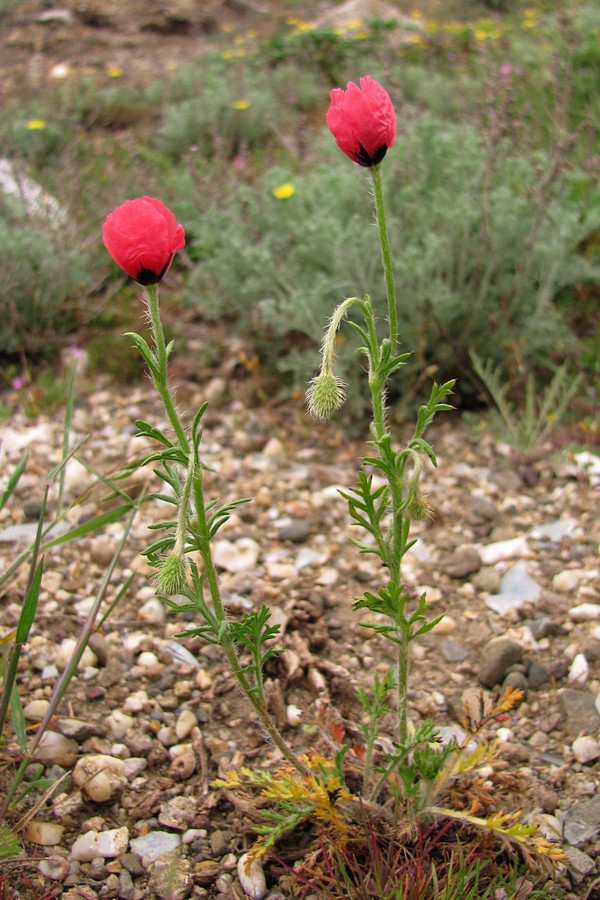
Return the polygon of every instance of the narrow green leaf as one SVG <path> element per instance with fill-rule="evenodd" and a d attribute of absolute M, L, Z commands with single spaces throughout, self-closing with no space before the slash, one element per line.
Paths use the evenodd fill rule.
<path fill-rule="evenodd" d="M 24 756 L 27 752 L 27 742 L 26 725 L 21 701 L 16 683 L 14 683 L 12 687 L 10 702 L 11 718 L 19 746 L 20 750 Z"/>
<path fill-rule="evenodd" d="M 25 454 L 13 471 L 10 476 L 5 490 L 0 498 L 0 510 L 2 510 L 7 501 L 13 492 L 27 464 L 28 455 L 26 452 Z"/>
<path fill-rule="evenodd" d="M 80 538 L 105 526 L 106 525 L 116 521 L 132 509 L 132 504 L 125 504 L 94 518 L 46 543 L 40 548 L 44 551 L 55 546 L 69 542 Z"/>
<path fill-rule="evenodd" d="M 21 612 L 16 632 L 15 643 L 22 644 L 26 642 L 35 617 L 38 602 L 43 570 L 44 560 L 43 555 L 39 561 L 32 578 Z"/>

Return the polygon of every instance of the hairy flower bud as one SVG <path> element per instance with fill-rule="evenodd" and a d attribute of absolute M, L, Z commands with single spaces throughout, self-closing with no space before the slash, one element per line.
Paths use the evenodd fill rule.
<path fill-rule="evenodd" d="M 310 382 L 306 395 L 306 400 L 308 411 L 316 420 L 325 421 L 331 418 L 343 404 L 346 396 L 343 382 L 331 372 L 322 371 L 319 375 Z"/>
<path fill-rule="evenodd" d="M 406 503 L 406 511 L 409 517 L 414 521 L 428 522 L 434 517 L 435 511 L 428 495 L 423 493 L 420 488 L 418 475 L 411 477 L 408 488 Z"/>
<path fill-rule="evenodd" d="M 171 596 L 180 593 L 186 581 L 186 564 L 183 556 L 173 553 L 163 559 L 160 567 L 157 573 L 157 582 L 160 592 L 167 596 Z"/>

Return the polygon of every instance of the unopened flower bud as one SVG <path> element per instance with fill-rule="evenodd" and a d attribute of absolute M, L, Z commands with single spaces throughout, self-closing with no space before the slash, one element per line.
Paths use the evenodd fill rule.
<path fill-rule="evenodd" d="M 406 506 L 406 510 L 410 518 L 414 521 L 419 521 L 426 522 L 431 520 L 436 512 L 427 494 L 422 493 L 419 483 L 418 477 L 413 477 L 409 483 Z"/>
<path fill-rule="evenodd" d="M 306 395 L 306 402 L 309 413 L 318 420 L 325 421 L 331 418 L 345 402 L 345 392 L 343 382 L 331 372 L 322 372 L 310 382 Z"/>
<path fill-rule="evenodd" d="M 164 559 L 157 573 L 157 581 L 159 589 L 165 596 L 171 596 L 180 593 L 186 581 L 186 566 L 184 557 L 174 553 Z"/>

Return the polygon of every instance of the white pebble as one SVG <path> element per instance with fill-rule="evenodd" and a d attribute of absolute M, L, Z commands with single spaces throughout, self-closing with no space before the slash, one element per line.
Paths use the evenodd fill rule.
<path fill-rule="evenodd" d="M 166 618 L 166 609 L 163 603 L 157 597 L 152 597 L 139 608 L 137 615 L 137 621 L 155 624 L 160 624 L 164 622 Z"/>
<path fill-rule="evenodd" d="M 44 822 L 39 820 L 33 819 L 27 825 L 24 830 L 24 836 L 27 841 L 44 846 L 54 846 L 60 843 L 64 830 L 64 826 L 54 822 Z"/>
<path fill-rule="evenodd" d="M 56 764 L 66 768 L 73 766 L 77 760 L 78 748 L 78 744 L 73 740 L 57 732 L 50 731 L 46 731 L 40 740 L 34 755 L 35 760 L 49 765 Z"/>
<path fill-rule="evenodd" d="M 250 864 L 248 871 L 246 866 L 248 854 L 243 854 L 238 861 L 237 872 L 240 883 L 247 897 L 251 898 L 251 900 L 262 900 L 266 893 L 266 881 L 262 866 L 259 860 L 253 860 Z"/>
<path fill-rule="evenodd" d="M 77 644 L 76 639 L 70 638 L 65 638 L 61 643 L 57 651 L 54 662 L 59 670 L 64 670 L 70 661 Z M 78 670 L 96 666 L 98 662 L 97 657 L 87 646 L 84 650 L 78 665 Z"/>
<path fill-rule="evenodd" d="M 517 557 L 523 557 L 529 554 L 529 547 L 525 537 L 519 537 L 511 539 L 492 543 L 478 549 L 481 560 L 484 565 L 492 565 L 500 561 Z"/>
<path fill-rule="evenodd" d="M 580 763 L 585 764 L 596 761 L 600 757 L 600 745 L 596 739 L 590 736 L 579 736 L 574 740 L 571 748 L 574 757 Z"/>
<path fill-rule="evenodd" d="M 97 802 L 104 802 L 112 798 L 121 792 L 127 784 L 123 761 L 106 754 L 87 754 L 79 759 L 73 771 L 73 780 L 84 792 L 89 798 Z"/>
<path fill-rule="evenodd" d="M 56 882 L 63 882 L 69 874 L 71 867 L 69 861 L 59 856 L 52 856 L 40 861 L 38 865 L 38 870 L 42 876 Z"/>
<path fill-rule="evenodd" d="M 104 723 L 111 737 L 118 740 L 123 738 L 133 727 L 134 721 L 132 717 L 117 709 L 113 711 L 104 719 Z"/>
<path fill-rule="evenodd" d="M 583 683 L 588 680 L 589 672 L 589 666 L 586 658 L 584 654 L 578 653 L 574 658 L 571 664 L 568 675 L 569 681 L 574 682 Z"/>
<path fill-rule="evenodd" d="M 443 635 L 447 635 L 452 633 L 456 630 L 457 624 L 455 620 L 450 616 L 444 615 L 440 621 L 435 626 L 432 630 L 433 633 Z"/>
<path fill-rule="evenodd" d="M 159 664 L 159 660 L 156 654 L 151 651 L 143 651 L 137 658 L 136 662 L 140 666 L 144 668 L 151 668 Z"/>
<path fill-rule="evenodd" d="M 194 712 L 189 709 L 183 709 L 178 718 L 175 727 L 175 734 L 178 740 L 182 740 L 186 738 L 198 724 L 197 718 Z"/>
<path fill-rule="evenodd" d="M 554 591 L 562 593 L 567 593 L 577 589 L 580 582 L 585 575 L 584 571 L 580 569 L 568 569 L 560 572 L 555 575 L 552 582 L 552 587 Z"/>
<path fill-rule="evenodd" d="M 45 699 L 40 699 L 36 700 L 33 700 L 26 704 L 23 710 L 24 718 L 32 720 L 41 720 L 49 706 L 49 701 Z"/>
<path fill-rule="evenodd" d="M 600 604 L 590 603 L 583 603 L 574 607 L 569 610 L 569 615 L 575 622 L 592 621 L 600 620 Z"/>
<path fill-rule="evenodd" d="M 287 707 L 287 718 L 288 724 L 292 727 L 297 727 L 301 722 L 303 713 L 301 709 L 297 706 L 293 704 L 289 704 Z"/>
<path fill-rule="evenodd" d="M 213 549 L 213 559 L 216 566 L 231 573 L 247 571 L 255 567 L 257 562 L 260 548 L 258 543 L 250 538 L 241 538 L 235 542 L 224 539 L 215 542 Z"/>

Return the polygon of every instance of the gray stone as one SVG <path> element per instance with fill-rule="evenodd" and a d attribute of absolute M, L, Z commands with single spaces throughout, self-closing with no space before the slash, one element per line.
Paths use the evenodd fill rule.
<path fill-rule="evenodd" d="M 508 638 L 500 638 L 492 639 L 483 649 L 481 653 L 478 678 L 480 684 L 486 687 L 492 687 L 501 683 L 507 674 L 510 667 L 521 661 L 523 649 L 520 644 Z"/>
<path fill-rule="evenodd" d="M 457 640 L 450 638 L 446 638 L 441 643 L 440 648 L 443 658 L 448 662 L 461 662 L 467 657 L 468 653 L 467 649 Z"/>
<path fill-rule="evenodd" d="M 517 670 L 515 671 L 510 671 L 502 682 L 502 692 L 509 688 L 517 689 L 523 691 L 525 697 L 527 696 L 528 684 L 528 680 L 523 672 Z"/>
<path fill-rule="evenodd" d="M 500 614 L 512 609 L 517 609 L 525 603 L 535 601 L 540 598 L 541 590 L 539 584 L 527 573 L 525 564 L 519 561 L 505 573 L 500 582 L 498 593 L 490 595 L 485 601 L 488 607 Z"/>
<path fill-rule="evenodd" d="M 144 866 L 148 866 L 162 855 L 169 853 L 178 848 L 181 842 L 180 835 L 162 831 L 152 831 L 147 834 L 133 839 L 130 842 L 131 849 L 141 857 Z"/>
<path fill-rule="evenodd" d="M 577 804 L 570 808 L 564 816 L 564 836 L 570 845 L 578 845 L 594 837 L 600 830 L 600 794 L 590 799 Z"/>
<path fill-rule="evenodd" d="M 280 540 L 288 540 L 295 543 L 300 543 L 308 538 L 311 532 L 311 524 L 309 520 L 300 518 L 287 518 L 276 521 Z"/>
<path fill-rule="evenodd" d="M 187 858 L 182 858 L 179 849 L 162 855 L 150 866 L 150 876 L 148 882 L 148 888 L 161 900 L 182 900 L 190 896 L 193 888 L 193 881 L 191 873 L 191 864 Z"/>
<path fill-rule="evenodd" d="M 537 660 L 531 660 L 527 672 L 527 681 L 530 688 L 534 690 L 539 690 L 543 685 L 549 681 L 549 674 L 547 669 Z"/>
<path fill-rule="evenodd" d="M 544 616 L 538 619 L 529 620 L 527 623 L 529 626 L 532 636 L 536 641 L 548 636 L 562 633 L 563 629 L 561 625 L 550 618 L 550 617 Z"/>
<path fill-rule="evenodd" d="M 442 565 L 444 572 L 454 578 L 460 579 L 464 579 L 478 571 L 481 566 L 481 559 L 479 554 L 475 547 L 466 545 L 458 548 Z"/>
<path fill-rule="evenodd" d="M 565 847 L 564 850 L 568 860 L 568 868 L 573 880 L 579 883 L 594 871 L 596 863 L 590 856 L 574 847 Z"/>
<path fill-rule="evenodd" d="M 559 692 L 559 702 L 562 713 L 565 719 L 564 726 L 567 735 L 576 737 L 580 734 L 589 734 L 595 732 L 600 726 L 600 716 L 596 708 L 594 695 L 590 691 L 566 688 Z"/>
<path fill-rule="evenodd" d="M 220 829 L 217 829 L 210 834 L 210 844 L 212 852 L 216 857 L 224 855 L 229 848 L 229 843 L 224 832 Z"/>

